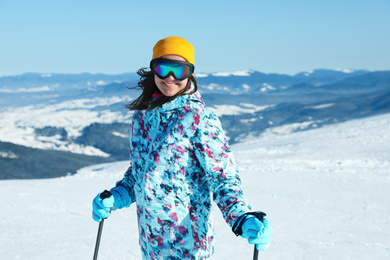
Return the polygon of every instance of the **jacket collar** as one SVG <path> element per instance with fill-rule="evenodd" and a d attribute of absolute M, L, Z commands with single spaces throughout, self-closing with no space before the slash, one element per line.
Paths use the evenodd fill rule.
<path fill-rule="evenodd" d="M 202 107 L 204 106 L 204 102 L 198 90 L 194 93 L 189 95 L 187 94 L 182 95 L 164 104 L 160 107 L 158 108 L 163 112 L 167 112 L 173 110 L 181 109 L 183 107 L 189 107 L 187 106 L 194 107 Z M 189 92 L 194 89 L 192 85 L 190 89 L 188 92 Z"/>

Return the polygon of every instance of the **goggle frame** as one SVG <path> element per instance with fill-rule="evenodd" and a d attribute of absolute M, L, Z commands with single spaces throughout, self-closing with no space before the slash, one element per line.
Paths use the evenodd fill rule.
<path fill-rule="evenodd" d="M 153 73 L 158 77 L 161 79 L 165 79 L 169 77 L 171 75 L 173 76 L 175 80 L 181 81 L 185 79 L 190 77 L 194 73 L 195 67 L 194 65 L 186 61 L 174 60 L 162 58 L 158 58 L 156 59 L 152 59 L 150 63 L 150 68 Z M 162 75 L 155 70 L 159 63 L 177 64 L 182 65 L 188 66 L 188 71 L 183 78 L 176 76 L 175 71 L 171 69 L 169 71 L 166 75 Z M 184 73 L 179 73 L 182 74 Z"/>

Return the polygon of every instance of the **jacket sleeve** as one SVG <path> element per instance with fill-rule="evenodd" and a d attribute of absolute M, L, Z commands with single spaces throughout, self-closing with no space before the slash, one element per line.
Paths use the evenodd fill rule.
<path fill-rule="evenodd" d="M 132 174 L 132 165 L 130 165 L 124 176 L 124 178 L 116 183 L 116 187 L 112 188 L 110 191 L 113 195 L 115 200 L 115 205 L 114 205 L 116 209 L 120 209 L 124 207 L 128 207 L 135 201 L 134 188 L 133 190 L 134 184 L 134 178 Z"/>
<path fill-rule="evenodd" d="M 129 207 L 134 201 L 135 203 L 134 182 L 135 184 L 134 177 L 132 171 L 132 166 L 133 168 L 132 162 L 131 162 L 129 167 L 125 173 L 123 179 L 119 181 L 116 183 L 116 187 L 112 188 L 110 191 L 114 196 L 115 201 L 117 201 L 115 207 L 118 209 L 125 207 Z M 134 124 L 132 124 L 132 126 L 130 134 L 130 143 L 131 145 L 131 140 Z M 133 121 L 134 123 L 134 118 L 135 114 L 133 117 Z"/>
<path fill-rule="evenodd" d="M 197 125 L 194 141 L 195 139 L 194 147 L 197 158 L 201 166 L 206 173 L 208 184 L 213 194 L 213 199 L 221 211 L 226 222 L 232 227 L 236 218 L 247 212 L 253 211 L 243 193 L 241 186 L 241 182 L 234 158 L 229 146 L 228 141 L 219 120 L 215 114 L 205 109 L 199 114 L 195 116 L 195 126 Z"/>

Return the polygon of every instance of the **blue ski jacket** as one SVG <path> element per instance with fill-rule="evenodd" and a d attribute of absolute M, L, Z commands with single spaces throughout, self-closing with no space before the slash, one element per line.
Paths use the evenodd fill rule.
<path fill-rule="evenodd" d="M 219 120 L 215 114 L 206 108 L 199 92 L 189 95 L 183 95 L 152 110 L 139 110 L 134 113 L 130 138 L 130 158 L 131 164 L 124 176 L 116 185 L 112 192 L 116 198 L 118 208 L 128 207 L 135 201 L 137 211 L 139 231 L 139 242 L 144 259 L 206 259 L 214 253 L 214 236 L 211 200 L 216 203 L 221 211 L 227 223 L 232 226 L 235 219 L 244 213 L 253 211 L 242 191 L 241 183 L 233 156 Z"/>

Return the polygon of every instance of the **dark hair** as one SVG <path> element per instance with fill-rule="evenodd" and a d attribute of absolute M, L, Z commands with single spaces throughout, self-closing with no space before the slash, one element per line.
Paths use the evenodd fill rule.
<path fill-rule="evenodd" d="M 154 73 L 148 68 L 142 68 L 137 71 L 137 73 L 140 77 L 140 81 L 138 82 L 137 86 L 129 88 L 130 89 L 141 89 L 142 91 L 141 95 L 135 100 L 126 106 L 129 110 L 139 110 L 152 109 L 156 107 L 160 106 L 174 99 L 179 96 L 184 95 L 189 95 L 195 93 L 198 89 L 197 82 L 194 76 L 192 74 L 185 88 L 173 96 L 169 97 L 167 96 L 163 96 L 155 100 L 152 99 L 152 95 L 156 92 L 161 94 L 161 93 L 155 83 L 154 78 Z M 186 93 L 190 88 L 192 81 L 194 89 L 187 93 Z"/>

